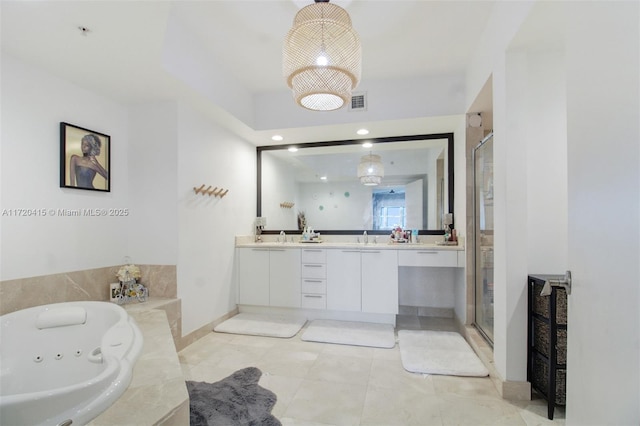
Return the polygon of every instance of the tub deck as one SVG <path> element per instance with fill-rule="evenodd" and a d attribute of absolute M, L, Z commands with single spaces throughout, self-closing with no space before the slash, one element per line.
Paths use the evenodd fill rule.
<path fill-rule="evenodd" d="M 180 302 L 174 299 L 151 299 L 143 304 L 132 304 L 124 306 L 128 313 L 134 318 L 143 334 L 144 342 L 142 352 L 134 367 L 132 381 L 125 393 L 108 409 L 88 424 L 93 426 L 132 425 L 189 425 L 189 398 L 166 312 L 168 307 Z"/>

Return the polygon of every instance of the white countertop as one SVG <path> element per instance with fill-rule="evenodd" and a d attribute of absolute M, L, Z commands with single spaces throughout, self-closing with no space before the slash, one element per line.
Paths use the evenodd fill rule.
<path fill-rule="evenodd" d="M 376 243 L 372 242 L 373 237 L 369 236 L 369 243 L 366 244 L 362 243 L 335 241 L 328 240 L 318 243 L 289 242 L 284 243 L 272 241 L 266 241 L 260 242 L 236 240 L 236 247 L 241 248 L 295 248 L 316 249 L 325 248 L 375 250 L 435 250 L 458 251 L 464 251 L 464 246 L 458 245 L 454 246 L 446 245 L 438 245 L 435 243 L 394 243 L 380 242 Z"/>

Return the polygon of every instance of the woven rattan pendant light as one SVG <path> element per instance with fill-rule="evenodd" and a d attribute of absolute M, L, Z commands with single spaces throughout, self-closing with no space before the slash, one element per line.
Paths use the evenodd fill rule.
<path fill-rule="evenodd" d="M 350 101 L 352 91 L 359 83 L 361 72 L 361 48 L 358 34 L 352 29 L 350 17 L 344 9 L 325 0 L 314 0 L 316 2 L 303 8 L 295 16 L 293 26 L 285 38 L 283 49 L 283 73 L 296 101 L 300 106 L 312 110 L 326 111 L 338 109 Z"/>
<path fill-rule="evenodd" d="M 384 167 L 381 160 L 381 156 L 370 154 L 362 157 L 357 169 L 357 174 L 362 185 L 369 186 L 375 186 L 380 184 L 382 179 L 384 176 Z"/>

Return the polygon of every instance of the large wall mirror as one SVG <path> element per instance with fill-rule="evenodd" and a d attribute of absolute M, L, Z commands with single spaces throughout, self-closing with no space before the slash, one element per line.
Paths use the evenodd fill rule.
<path fill-rule="evenodd" d="M 302 219 L 317 232 L 328 234 L 362 234 L 365 229 L 368 233 L 382 235 L 399 226 L 405 229 L 418 229 L 421 234 L 443 234 L 443 216 L 453 211 L 453 133 L 444 133 L 357 140 L 267 146 L 257 147 L 257 216 L 266 218 L 265 233 L 300 232 Z M 365 156 L 379 156 L 385 174 L 378 185 L 366 185 L 358 176 L 358 167 L 369 168 Z M 364 147 L 364 142 L 369 142 L 372 146 Z"/>

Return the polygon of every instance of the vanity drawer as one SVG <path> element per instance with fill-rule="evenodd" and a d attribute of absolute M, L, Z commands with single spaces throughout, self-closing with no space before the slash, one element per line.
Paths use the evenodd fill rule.
<path fill-rule="evenodd" d="M 326 264 L 307 264 L 303 263 L 301 270 L 301 278 L 311 278 L 326 279 Z"/>
<path fill-rule="evenodd" d="M 306 278 L 302 279 L 301 286 L 301 293 L 320 294 L 326 294 L 326 280 L 322 279 L 310 279 Z"/>
<path fill-rule="evenodd" d="M 322 264 L 326 263 L 326 250 L 322 249 L 301 249 L 301 260 L 303 264 L 305 263 L 318 264 Z"/>
<path fill-rule="evenodd" d="M 301 294 L 301 308 L 322 309 L 326 309 L 326 296 L 323 294 Z"/>
<path fill-rule="evenodd" d="M 398 266 L 433 267 L 457 267 L 457 251 L 449 250 L 448 251 L 431 249 L 419 249 L 415 250 L 398 250 Z"/>

